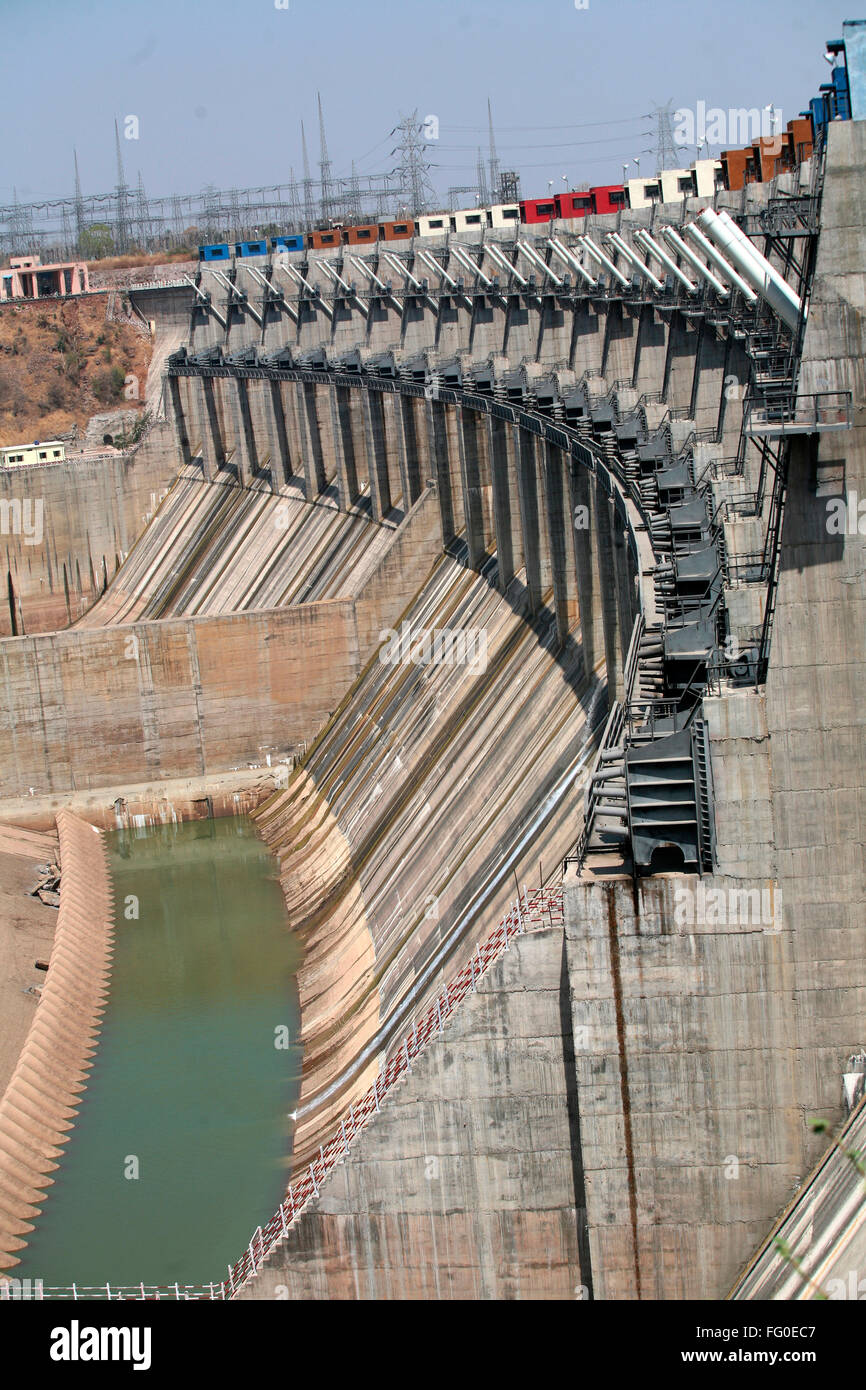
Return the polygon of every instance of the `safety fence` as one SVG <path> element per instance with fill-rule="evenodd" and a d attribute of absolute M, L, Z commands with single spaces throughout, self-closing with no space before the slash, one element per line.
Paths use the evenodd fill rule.
<path fill-rule="evenodd" d="M 320 1147 L 318 1158 L 289 1186 L 285 1199 L 265 1227 L 258 1227 L 242 1256 L 229 1269 L 220 1283 L 116 1286 L 109 1283 L 98 1285 L 45 1286 L 40 1280 L 0 1279 L 0 1299 L 103 1300 L 223 1300 L 234 1297 L 258 1272 L 278 1242 L 285 1238 L 310 1201 L 316 1198 L 329 1172 L 347 1155 L 352 1142 L 374 1116 L 397 1083 L 412 1070 L 412 1064 L 434 1038 L 443 1033 L 445 1022 L 470 992 L 474 993 L 482 977 L 509 947 L 513 938 L 525 932 L 564 924 L 562 886 L 531 890 L 524 888 L 492 933 L 476 946 L 467 965 L 445 987 L 394 1050 L 361 1101 L 348 1107 L 330 1141 Z"/>

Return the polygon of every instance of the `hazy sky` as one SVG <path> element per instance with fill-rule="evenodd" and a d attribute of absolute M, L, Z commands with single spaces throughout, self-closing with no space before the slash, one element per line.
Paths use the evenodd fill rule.
<path fill-rule="evenodd" d="M 654 172 L 655 127 L 644 115 L 656 104 L 763 107 L 772 102 L 787 120 L 804 106 L 830 72 L 822 57 L 825 41 L 840 36 L 845 10 L 821 0 L 590 0 L 586 9 L 562 0 L 287 0 L 208 0 L 0 0 L 0 115 L 4 152 L 0 200 L 72 195 L 72 148 L 77 147 L 84 193 L 108 192 L 116 183 L 113 120 L 138 117 L 139 139 L 121 139 L 128 184 L 141 177 L 150 195 L 280 183 L 301 175 L 300 120 L 304 119 L 315 178 L 318 155 L 316 92 L 321 91 L 334 175 L 348 174 L 354 157 L 362 174 L 394 168 L 392 129 L 402 113 L 438 116 L 440 137 L 428 147 L 434 185 L 443 196 L 451 185 L 474 184 L 477 145 L 487 153 L 487 96 L 492 99 L 500 163 L 520 170 L 523 196 L 547 193 L 547 182 L 621 182 L 623 162 L 641 155 L 641 173 Z"/>

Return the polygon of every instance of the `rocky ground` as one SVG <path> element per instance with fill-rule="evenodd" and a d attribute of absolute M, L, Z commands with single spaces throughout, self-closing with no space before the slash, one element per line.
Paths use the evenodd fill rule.
<path fill-rule="evenodd" d="M 46 962 L 51 951 L 57 919 L 56 882 L 57 836 L 0 826 L 0 1096 L 5 1091 L 31 1023 L 45 975 L 36 965 L 36 960 Z M 42 898 L 33 895 L 42 886 Z"/>
<path fill-rule="evenodd" d="M 0 445 L 23 443 L 37 439 L 68 438 L 73 430 L 82 437 L 89 418 L 101 411 L 143 406 L 151 346 L 147 328 L 125 310 L 121 291 L 77 299 L 34 301 L 0 306 Z"/>

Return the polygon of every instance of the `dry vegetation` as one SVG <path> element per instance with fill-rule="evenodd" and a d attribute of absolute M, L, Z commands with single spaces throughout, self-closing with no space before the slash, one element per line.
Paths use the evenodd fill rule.
<path fill-rule="evenodd" d="M 106 322 L 107 294 L 55 302 L 45 301 L 3 306 L 0 310 L 0 444 L 25 442 L 35 438 L 47 439 L 68 433 L 75 424 L 82 430 L 90 416 L 100 411 L 143 404 L 144 385 L 151 353 L 150 343 L 133 322 Z M 138 402 L 124 398 L 124 384 L 127 373 L 137 375 L 142 399 Z"/>
<path fill-rule="evenodd" d="M 165 250 L 150 254 L 134 253 L 88 261 L 88 270 L 90 275 L 108 271 L 186 262 L 197 257 L 196 247 L 184 247 L 174 250 Z"/>

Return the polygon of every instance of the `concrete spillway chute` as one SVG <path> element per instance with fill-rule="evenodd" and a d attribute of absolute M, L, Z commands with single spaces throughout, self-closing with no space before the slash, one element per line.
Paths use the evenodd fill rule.
<path fill-rule="evenodd" d="M 262 327 L 263 323 L 261 315 L 250 305 L 246 293 L 242 291 L 219 270 L 213 269 L 210 273 L 228 290 L 228 303 L 230 307 L 234 304 L 241 306 L 250 313 L 251 317 Z"/>
<path fill-rule="evenodd" d="M 299 322 L 298 317 L 294 310 L 286 302 L 283 293 L 276 288 L 257 267 L 250 265 L 245 268 L 261 286 L 265 292 L 263 304 L 263 311 L 268 302 L 278 302 L 286 311 L 295 323 Z"/>
<path fill-rule="evenodd" d="M 805 311 L 798 296 L 781 275 L 757 249 L 748 237 L 726 212 L 717 213 L 712 209 L 706 209 L 697 220 L 710 239 L 723 249 L 748 283 L 765 301 L 792 331 L 796 330 L 801 316 Z"/>
<path fill-rule="evenodd" d="M 381 254 L 391 267 L 404 276 L 407 282 L 412 285 L 414 289 L 423 292 L 424 287 L 409 270 L 407 265 L 391 253 L 384 250 Z"/>
<path fill-rule="evenodd" d="M 697 285 L 686 276 L 664 249 L 660 247 L 650 234 L 641 227 L 634 232 L 635 240 L 675 278 L 682 284 L 691 295 L 697 292 Z"/>
<path fill-rule="evenodd" d="M 730 290 L 716 278 L 708 268 L 692 250 L 688 247 L 673 227 L 665 226 L 661 230 L 665 239 L 681 258 L 691 265 L 704 281 L 708 283 L 721 298 L 729 298 Z"/>
<path fill-rule="evenodd" d="M 368 263 L 352 255 L 350 258 L 353 264 L 360 272 L 368 277 L 371 283 L 384 293 L 388 293 L 388 288 L 385 284 L 372 269 Z"/>
<path fill-rule="evenodd" d="M 415 277 L 404 262 L 396 257 L 392 252 L 382 251 L 381 255 L 396 271 L 404 276 L 407 284 L 412 286 L 418 295 L 423 298 L 430 308 L 436 311 L 437 307 L 435 303 L 427 294 L 427 286 Z"/>
<path fill-rule="evenodd" d="M 630 282 L 588 235 L 583 235 L 578 238 L 578 243 L 596 260 L 607 269 L 610 274 L 622 285 L 628 289 Z"/>
<path fill-rule="evenodd" d="M 726 258 L 721 255 L 711 244 L 695 224 L 689 224 L 685 229 L 685 233 L 694 243 L 698 249 L 723 277 L 738 289 L 749 304 L 754 304 L 757 300 L 757 294 Z"/>
<path fill-rule="evenodd" d="M 610 232 L 606 238 L 607 242 L 622 254 L 629 263 L 633 265 L 640 275 L 649 281 L 656 290 L 664 291 L 664 284 L 651 272 L 649 268 L 616 232 Z"/>
<path fill-rule="evenodd" d="M 227 328 L 227 321 L 213 306 L 211 295 L 207 292 L 202 290 L 199 285 L 188 276 L 184 274 L 182 278 L 190 284 L 195 291 L 196 299 L 196 305 L 207 310 L 220 324 L 225 331 Z"/>
<path fill-rule="evenodd" d="M 424 263 L 430 269 L 439 275 L 443 283 L 454 289 L 459 289 L 458 283 L 428 251 L 422 249 L 418 249 L 417 254 Z"/>

